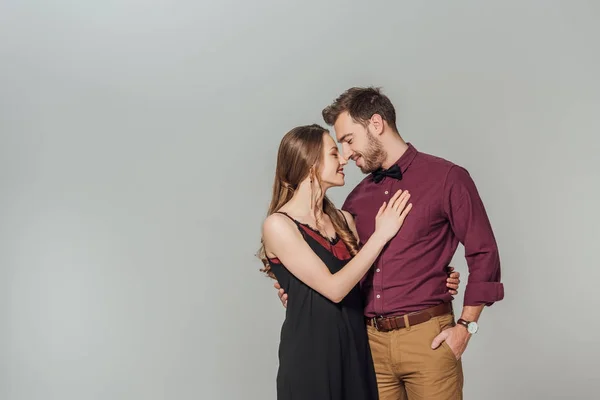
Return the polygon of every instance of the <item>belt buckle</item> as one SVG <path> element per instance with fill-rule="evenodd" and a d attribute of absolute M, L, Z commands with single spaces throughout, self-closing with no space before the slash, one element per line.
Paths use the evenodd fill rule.
<path fill-rule="evenodd" d="M 373 324 L 373 325 L 377 331 L 379 331 L 379 327 L 377 321 L 377 316 L 376 316 L 372 318 Z"/>

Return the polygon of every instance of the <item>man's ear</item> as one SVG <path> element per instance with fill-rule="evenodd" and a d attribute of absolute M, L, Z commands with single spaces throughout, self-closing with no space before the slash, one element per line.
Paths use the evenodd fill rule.
<path fill-rule="evenodd" d="M 380 135 L 383 133 L 384 129 L 384 121 L 380 115 L 376 113 L 377 114 L 373 114 L 369 121 L 369 125 L 371 125 L 372 133 L 376 136 Z"/>

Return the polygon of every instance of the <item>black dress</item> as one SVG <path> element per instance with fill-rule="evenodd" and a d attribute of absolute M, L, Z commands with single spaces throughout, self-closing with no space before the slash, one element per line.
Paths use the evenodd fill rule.
<path fill-rule="evenodd" d="M 289 296 L 285 319 L 281 331 L 279 351 L 279 366 L 276 383 L 277 383 L 277 400 L 373 400 L 378 399 L 376 380 L 363 314 L 363 300 L 358 285 L 339 303 L 334 303 L 306 285 L 289 272 L 277 259 L 269 259 L 271 268 L 281 286 Z M 333 274 L 338 271 L 350 260 L 350 255 L 344 243 L 337 236 L 332 240 L 327 239 L 314 229 L 293 219 L 288 216 L 298 227 L 308 245 L 320 258 Z"/>

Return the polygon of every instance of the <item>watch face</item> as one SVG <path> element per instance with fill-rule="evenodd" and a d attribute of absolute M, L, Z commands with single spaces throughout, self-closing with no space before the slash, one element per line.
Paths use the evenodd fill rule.
<path fill-rule="evenodd" d="M 469 333 L 473 334 L 477 332 L 478 328 L 478 326 L 476 322 L 472 322 L 470 323 L 469 323 L 467 328 Z"/>

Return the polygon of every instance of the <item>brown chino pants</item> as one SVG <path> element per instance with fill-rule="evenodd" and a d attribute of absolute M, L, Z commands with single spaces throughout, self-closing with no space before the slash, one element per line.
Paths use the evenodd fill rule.
<path fill-rule="evenodd" d="M 463 374 L 461 361 L 457 359 L 445 341 L 438 349 L 431 349 L 431 344 L 433 340 L 442 330 L 456 325 L 452 314 L 435 317 L 426 322 L 405 328 L 388 332 L 380 332 L 371 326 L 367 326 L 370 345 L 374 363 L 380 400 L 462 400 Z"/>

